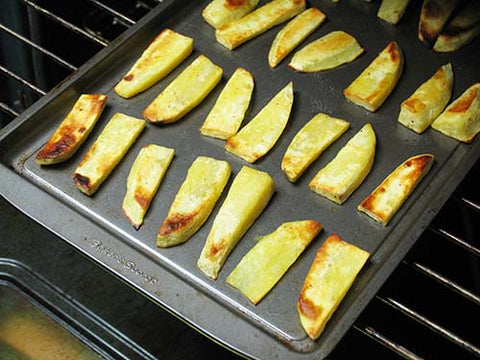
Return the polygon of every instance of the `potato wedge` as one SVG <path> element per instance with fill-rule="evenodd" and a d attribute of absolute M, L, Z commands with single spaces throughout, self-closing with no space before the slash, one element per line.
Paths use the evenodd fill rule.
<path fill-rule="evenodd" d="M 157 192 L 161 182 L 174 156 L 174 149 L 168 148 L 150 143 L 142 148 L 136 158 L 131 168 L 127 179 L 126 192 L 122 207 L 123 211 L 127 218 L 137 231 L 142 224 L 144 217 L 153 198 Z"/>
<path fill-rule="evenodd" d="M 477 0 L 470 0 L 459 12 L 453 19 L 449 21 L 438 37 L 433 48 L 437 52 L 450 52 L 455 51 L 467 44 L 480 34 L 480 2 Z"/>
<path fill-rule="evenodd" d="M 118 164 L 144 128 L 146 124 L 144 120 L 139 119 L 120 113 L 116 113 L 112 117 L 87 153 L 85 155 L 74 172 L 73 180 L 77 187 L 83 192 L 88 195 L 94 194 L 102 183 Z"/>
<path fill-rule="evenodd" d="M 227 257 L 245 233 L 263 211 L 267 205 L 274 192 L 274 184 L 273 180 L 268 173 L 257 170 L 244 166 L 236 176 L 231 186 L 226 198 L 214 220 L 212 227 L 197 263 L 198 268 L 209 277 L 215 280 Z"/>
<path fill-rule="evenodd" d="M 250 72 L 242 68 L 237 68 L 225 86 L 212 109 L 208 115 L 200 130 L 203 135 L 225 140 L 236 134 L 244 119 L 247 110 L 249 106 L 254 86 L 254 79 Z"/>
<path fill-rule="evenodd" d="M 396 42 L 390 42 L 386 47 L 371 63 L 344 91 L 344 94 L 347 99 L 355 104 L 363 107 L 371 112 L 375 112 L 384 102 L 395 87 L 402 74 L 404 61 L 402 52 Z"/>
<path fill-rule="evenodd" d="M 259 0 L 213 0 L 203 9 L 202 14 L 205 21 L 215 28 L 219 27 L 219 26 L 241 18 L 252 11 L 258 4 Z"/>
<path fill-rule="evenodd" d="M 232 50 L 240 45 L 261 34 L 273 27 L 290 19 L 301 12 L 305 9 L 305 0 L 272 0 L 242 18 L 222 25 L 217 28 L 215 34 L 217 41 L 228 49 Z"/>
<path fill-rule="evenodd" d="M 374 161 L 376 142 L 376 137 L 373 128 L 370 124 L 366 124 L 356 135 L 352 137 L 338 153 L 335 158 L 319 171 L 309 184 L 310 189 L 316 193 L 330 200 L 339 204 L 343 203 L 363 181 L 370 171 Z"/>
<path fill-rule="evenodd" d="M 72 157 L 87 138 L 102 113 L 107 100 L 107 95 L 89 94 L 83 94 L 78 99 L 71 110 L 44 146 L 36 156 L 36 163 L 40 165 L 47 165 L 60 163 Z"/>
<path fill-rule="evenodd" d="M 230 166 L 228 162 L 214 159 L 209 157 L 199 156 L 192 164 L 189 169 L 186 177 L 177 194 L 170 208 L 166 218 L 159 229 L 157 237 L 157 246 L 162 248 L 177 245 L 185 242 L 196 233 L 208 218 L 220 196 L 230 176 L 231 170 Z"/>
<path fill-rule="evenodd" d="M 447 107 L 444 111 L 432 124 L 432 128 L 441 132 L 445 135 L 466 143 L 471 143 L 475 137 L 480 131 L 480 83 L 476 83 L 470 87 L 459 97 Z"/>
<path fill-rule="evenodd" d="M 418 30 L 418 39 L 430 48 L 433 46 L 438 36 L 454 10 L 459 0 L 424 0 L 421 11 L 420 16 Z"/>
<path fill-rule="evenodd" d="M 427 81 L 422 84 L 409 98 L 402 102 L 398 120 L 401 124 L 420 134 L 426 130 L 445 108 L 451 97 L 453 82 L 453 73 L 451 63 L 444 65 Z"/>
<path fill-rule="evenodd" d="M 117 94 L 125 98 L 130 98 L 148 89 L 167 75 L 192 53 L 193 49 L 193 39 L 178 33 L 169 29 L 164 29 L 153 41 L 146 49 L 114 89 Z"/>
<path fill-rule="evenodd" d="M 332 234 L 327 238 L 318 251 L 304 282 L 302 290 L 298 300 L 297 307 L 301 323 L 309 337 L 314 340 L 318 338 L 324 330 L 325 326 L 347 293 L 361 269 L 362 269 L 370 254 L 366 251 L 355 246 L 343 240 L 337 234 Z"/>
<path fill-rule="evenodd" d="M 325 21 L 326 15 L 317 8 L 309 8 L 298 15 L 285 26 L 276 36 L 272 44 L 268 55 L 268 59 L 270 67 L 273 68 L 279 64 L 289 53 L 303 41 Z"/>
<path fill-rule="evenodd" d="M 433 163 L 435 157 L 431 154 L 423 154 L 409 158 L 399 166 L 390 174 L 384 180 L 376 189 L 359 204 L 358 210 L 365 213 L 377 221 L 386 226 L 391 219 L 397 212 L 420 181 L 426 174 Z"/>
<path fill-rule="evenodd" d="M 398 23 L 403 16 L 410 1 L 411 0 L 383 0 L 377 13 L 377 17 L 394 25 Z"/>
<path fill-rule="evenodd" d="M 260 238 L 258 243 L 245 255 L 235 268 L 229 275 L 226 280 L 228 284 L 238 289 L 254 304 L 258 304 L 283 276 L 304 250 L 322 229 L 322 225 L 318 222 L 313 220 L 307 220 L 284 223 L 273 232 Z"/>
<path fill-rule="evenodd" d="M 344 133 L 349 127 L 349 122 L 332 117 L 325 114 L 319 113 L 310 120 L 295 136 L 288 147 L 283 157 L 281 167 L 290 182 L 295 182 L 299 178 L 310 165 L 314 161 L 319 157 L 322 152 L 326 149 Z"/>
<path fill-rule="evenodd" d="M 281 135 L 289 119 L 290 114 L 293 102 L 293 83 L 291 82 L 274 96 L 266 106 L 246 125 L 236 134 L 227 140 L 225 144 L 225 149 L 229 152 L 241 158 L 250 163 L 254 162 L 266 154 L 275 144 Z"/>
<path fill-rule="evenodd" d="M 223 71 L 222 68 L 216 65 L 203 55 L 200 55 L 160 93 L 148 107 L 142 112 L 146 119 L 154 123 L 169 123 L 177 121 L 202 102 L 205 98 L 215 87 L 221 79 Z"/>
<path fill-rule="evenodd" d="M 334 68 L 354 60 L 365 51 L 359 44 L 354 37 L 342 31 L 334 31 L 310 43 L 294 54 L 288 66 L 292 69 L 303 72 L 318 72 Z"/>

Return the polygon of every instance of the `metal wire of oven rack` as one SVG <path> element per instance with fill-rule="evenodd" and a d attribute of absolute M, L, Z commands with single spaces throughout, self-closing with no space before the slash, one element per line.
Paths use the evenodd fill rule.
<path fill-rule="evenodd" d="M 450 312 L 456 313 L 455 306 L 448 303 L 451 297 L 457 296 L 461 298 L 460 302 L 474 311 L 472 320 L 479 320 L 480 298 L 480 246 L 475 241 L 475 222 L 480 220 L 480 199 L 471 199 L 472 189 L 468 189 L 468 184 L 477 183 L 480 178 L 479 163 L 477 163 L 423 234 L 416 244 L 349 331 L 338 347 L 331 355 L 331 359 L 339 359 L 357 349 L 351 349 L 361 343 L 374 358 L 378 358 L 378 352 L 383 352 L 382 358 L 397 357 L 413 360 L 429 358 L 432 353 L 435 358 L 480 358 L 480 345 L 472 332 L 467 319 L 461 319 L 454 323 L 455 330 L 443 323 L 444 315 Z M 450 276 L 444 274 L 446 268 L 436 264 L 428 266 L 422 253 L 427 251 L 431 258 L 449 263 L 452 254 L 447 255 L 438 248 L 438 244 L 446 241 L 450 243 L 459 258 L 467 259 L 471 269 L 473 281 L 471 286 L 463 285 L 464 278 L 454 279 Z M 108 46 L 112 39 L 108 39 L 101 34 L 79 26 L 32 0 L 23 0 L 24 5 L 75 34 L 102 47 Z M 0 33 L 5 33 L 51 60 L 58 66 L 71 72 L 75 71 L 78 67 L 17 31 L 0 23 Z M 424 289 L 416 287 L 410 296 L 416 299 L 426 298 L 426 302 L 432 301 L 432 294 L 428 292 L 432 286 L 441 293 L 446 290 L 440 306 L 444 311 L 436 321 L 425 309 L 417 310 L 417 302 L 402 299 L 403 295 L 413 291 L 409 287 L 412 278 L 421 283 L 428 283 Z M 84 0 L 111 17 L 112 23 L 119 24 L 126 29 L 139 20 L 123 13 L 105 0 Z M 35 94 L 39 98 L 48 92 L 29 80 L 0 64 L 0 72 Z M 461 220 L 456 219 L 452 222 L 467 221 L 462 227 L 464 233 L 460 235 L 456 234 L 457 228 L 449 229 L 441 225 L 445 217 L 451 217 L 451 213 L 460 214 Z M 163 0 L 132 0 L 132 6 L 143 9 L 146 13 Z M 19 115 L 20 110 L 0 99 L 0 111 L 12 119 Z M 433 353 L 431 348 L 425 347 L 424 338 L 440 337 L 446 340 L 435 343 L 442 346 Z M 399 322 L 409 322 L 409 331 L 403 329 L 398 332 Z M 420 339 L 412 341 L 420 333 Z M 401 272 L 409 273 L 402 277 Z M 445 357 L 438 354 L 444 351 Z M 454 347 L 445 346 L 446 342 Z M 393 321 L 384 321 L 390 317 Z"/>

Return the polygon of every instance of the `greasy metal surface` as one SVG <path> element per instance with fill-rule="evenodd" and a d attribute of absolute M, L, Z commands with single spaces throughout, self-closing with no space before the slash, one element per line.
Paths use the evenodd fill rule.
<path fill-rule="evenodd" d="M 328 20 L 307 41 L 336 30 L 344 30 L 355 36 L 367 52 L 354 62 L 324 73 L 312 74 L 295 73 L 286 67 L 291 54 L 274 70 L 269 69 L 267 61 L 269 47 L 280 26 L 230 52 L 215 42 L 213 29 L 203 21 L 200 14 L 207 1 L 183 2 L 166 1 L 89 62 L 71 77 L 28 110 L 0 133 L 1 175 L 0 193 L 38 221 L 99 262 L 197 329 L 243 355 L 258 358 L 323 358 L 328 354 L 410 247 L 477 158 L 479 149 L 478 139 L 471 145 L 461 144 L 431 129 L 419 136 L 396 122 L 400 103 L 447 61 L 452 61 L 455 77 L 453 99 L 479 78 L 475 65 L 480 53 L 479 39 L 454 54 L 435 54 L 416 41 L 416 26 L 420 3 L 413 1 L 397 28 L 376 19 L 378 4 L 352 0 L 335 4 L 325 1 L 308 1 L 308 6 L 316 6 L 326 13 Z M 188 243 L 169 249 L 156 249 L 155 235 L 192 161 L 200 154 L 230 161 L 234 176 L 246 163 L 223 150 L 223 142 L 201 136 L 199 129 L 225 82 L 239 65 L 253 73 L 256 85 L 254 96 L 246 121 L 250 120 L 269 99 L 289 81 L 294 81 L 295 99 L 291 117 L 286 130 L 273 150 L 251 167 L 270 172 L 276 184 L 276 193 L 266 210 L 235 248 L 215 282 L 208 279 L 196 268 L 196 262 L 223 196 L 208 221 Z M 118 111 L 138 117 L 155 96 L 199 54 L 204 54 L 225 70 L 222 82 L 202 104 L 179 122 L 163 126 L 149 125 L 116 169 L 93 197 L 83 196 L 72 183 L 72 174 L 77 164 L 111 116 Z M 314 342 L 307 338 L 298 320 L 296 301 L 308 269 L 319 246 L 333 232 L 372 253 L 372 257 L 318 340 Z M 225 278 L 254 243 L 256 237 L 271 232 L 282 222 L 309 218 L 320 221 L 325 229 L 261 303 L 254 306 L 236 290 L 226 285 Z M 377 151 L 373 169 L 359 189 L 340 207 L 312 193 L 307 185 L 316 172 L 336 155 L 338 150 L 367 122 L 372 123 L 377 135 Z M 113 87 L 149 43 L 165 26 L 195 38 L 195 51 L 184 63 L 151 89 L 127 101 L 114 94 Z M 34 163 L 34 156 L 66 114 L 80 93 L 104 93 L 110 96 L 105 111 L 86 143 L 71 160 L 58 166 L 41 168 Z M 151 142 L 175 148 L 176 154 L 139 232 L 132 228 L 121 211 L 127 173 L 141 146 Z M 357 204 L 377 186 L 390 171 L 407 158 L 425 152 L 436 155 L 434 167 L 386 228 L 356 211 Z M 383 106 L 373 114 L 347 102 L 341 92 L 392 39 L 398 42 L 405 55 L 404 74 L 395 90 Z M 287 146 L 297 131 L 318 111 L 350 121 L 351 128 L 317 160 L 295 185 L 289 183 L 280 169 L 280 161 Z"/>

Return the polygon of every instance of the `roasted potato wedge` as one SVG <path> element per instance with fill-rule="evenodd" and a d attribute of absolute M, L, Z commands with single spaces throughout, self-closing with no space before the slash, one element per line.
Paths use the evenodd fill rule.
<path fill-rule="evenodd" d="M 281 30 L 277 34 L 272 44 L 268 55 L 268 59 L 270 67 L 273 68 L 279 64 L 287 55 L 323 23 L 326 18 L 326 15 L 316 8 L 309 8 L 297 16 L 292 20 Z"/>
<path fill-rule="evenodd" d="M 250 72 L 242 68 L 237 68 L 225 86 L 212 109 L 208 115 L 200 130 L 203 135 L 225 140 L 236 134 L 242 123 L 249 105 L 254 87 L 254 79 Z"/>
<path fill-rule="evenodd" d="M 358 210 L 365 213 L 377 221 L 386 226 L 391 219 L 397 212 L 420 181 L 427 173 L 434 161 L 434 156 L 430 154 L 423 154 L 409 158 L 399 166 L 368 196 L 359 204 Z"/>
<path fill-rule="evenodd" d="M 174 149 L 168 148 L 154 144 L 150 144 L 145 146 L 141 149 L 134 162 L 129 173 L 126 186 L 127 188 L 122 207 L 123 211 L 127 218 L 137 231 L 142 224 L 144 217 L 152 200 L 155 195 L 170 164 L 174 156 Z"/>
<path fill-rule="evenodd" d="M 470 87 L 458 98 L 447 107 L 444 111 L 432 124 L 432 128 L 441 132 L 445 135 L 466 143 L 472 142 L 478 132 L 480 132 L 480 83 L 476 83 Z"/>
<path fill-rule="evenodd" d="M 294 54 L 288 66 L 292 69 L 303 72 L 318 72 L 334 68 L 354 60 L 365 51 L 359 44 L 354 37 L 342 31 L 334 31 L 310 43 Z"/>
<path fill-rule="evenodd" d="M 366 251 L 355 246 L 343 240 L 337 234 L 332 234 L 327 238 L 318 251 L 304 282 L 302 290 L 298 300 L 297 307 L 301 323 L 309 337 L 314 340 L 318 338 L 324 329 L 327 323 L 350 288 L 358 274 L 368 259 L 370 254 Z"/>
<path fill-rule="evenodd" d="M 241 18 L 252 11 L 258 4 L 259 0 L 213 0 L 203 9 L 202 14 L 205 21 L 215 28 L 219 27 L 219 26 Z"/>
<path fill-rule="evenodd" d="M 430 48 L 433 46 L 438 36 L 454 10 L 459 0 L 424 0 L 421 11 L 420 16 L 418 30 L 418 39 Z"/>
<path fill-rule="evenodd" d="M 83 94 L 78 99 L 71 110 L 51 137 L 36 156 L 36 162 L 40 165 L 47 165 L 60 163 L 72 157 L 87 138 L 102 113 L 107 100 L 107 95 L 89 94 Z"/>
<path fill-rule="evenodd" d="M 222 68 L 216 65 L 203 55 L 201 55 L 196 59 L 163 90 L 143 112 L 146 119 L 154 123 L 169 123 L 177 121 L 202 102 L 205 98 L 215 87 L 221 79 L 223 72 Z"/>
<path fill-rule="evenodd" d="M 339 204 L 343 203 L 363 181 L 370 171 L 374 161 L 376 142 L 376 137 L 373 128 L 370 124 L 366 124 L 356 135 L 352 137 L 338 153 L 334 159 L 318 172 L 309 185 L 311 190 L 328 199 Z"/>
<path fill-rule="evenodd" d="M 363 107 L 371 112 L 375 112 L 383 103 L 393 90 L 401 76 L 404 62 L 403 55 L 401 50 L 396 42 L 390 42 L 386 47 L 359 76 L 344 90 L 344 94 L 347 99 L 355 104 Z"/>
<path fill-rule="evenodd" d="M 116 113 L 112 117 L 87 153 L 85 155 L 74 172 L 73 180 L 77 187 L 83 192 L 88 195 L 94 194 L 102 183 L 118 164 L 144 128 L 146 124 L 144 120 L 139 119 L 120 113 Z"/>
<path fill-rule="evenodd" d="M 403 125 L 418 133 L 424 132 L 440 114 L 448 103 L 451 97 L 453 82 L 453 73 L 451 64 L 449 63 L 440 68 L 430 79 L 422 84 L 409 98 L 402 102 L 398 121 Z"/>
<path fill-rule="evenodd" d="M 263 211 L 267 205 L 274 192 L 274 183 L 272 178 L 267 173 L 244 166 L 236 176 L 231 186 L 226 198 L 214 220 L 212 227 L 197 263 L 198 268 L 209 277 L 215 280 L 227 257 L 245 233 Z"/>
<path fill-rule="evenodd" d="M 235 268 L 229 275 L 226 280 L 228 284 L 238 289 L 254 304 L 258 304 L 283 276 L 304 250 L 322 229 L 322 225 L 318 222 L 313 220 L 307 220 L 284 223 L 273 232 L 260 238 L 258 243 L 245 255 Z"/>
<path fill-rule="evenodd" d="M 232 50 L 240 45 L 261 34 L 273 27 L 290 19 L 301 12 L 305 9 L 305 0 L 272 0 L 242 18 L 222 25 L 217 28 L 215 34 L 217 41 L 228 49 Z"/>
<path fill-rule="evenodd" d="M 284 130 L 289 118 L 293 102 L 293 83 L 291 82 L 274 96 L 266 106 L 246 125 L 236 134 L 226 141 L 225 146 L 226 150 L 250 163 L 254 162 L 266 154 L 275 144 Z"/>
<path fill-rule="evenodd" d="M 383 0 L 377 13 L 377 17 L 394 25 L 398 23 L 403 16 L 410 1 L 411 0 Z"/>
<path fill-rule="evenodd" d="M 117 94 L 125 98 L 130 98 L 141 92 L 145 91 L 167 75 L 192 53 L 193 49 L 193 39 L 178 33 L 169 29 L 164 29 L 153 41 L 118 84 L 113 88 Z"/>
<path fill-rule="evenodd" d="M 310 120 L 295 136 L 288 147 L 283 157 L 281 167 L 290 182 L 295 182 L 299 178 L 310 165 L 314 161 L 319 157 L 322 152 L 326 149 L 346 131 L 349 127 L 349 123 L 343 120 L 331 117 L 325 114 L 319 113 Z"/>
<path fill-rule="evenodd" d="M 230 176 L 231 170 L 230 166 L 228 162 L 214 159 L 209 157 L 199 156 L 192 164 L 188 170 L 187 175 L 176 196 L 170 208 L 167 216 L 160 228 L 157 237 L 157 247 L 168 247 L 180 244 L 185 242 L 196 233 L 208 218 L 221 194 Z"/>

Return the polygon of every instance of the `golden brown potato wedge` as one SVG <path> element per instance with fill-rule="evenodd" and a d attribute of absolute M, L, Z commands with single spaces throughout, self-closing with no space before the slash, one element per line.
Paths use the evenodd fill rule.
<path fill-rule="evenodd" d="M 242 123 L 249 105 L 254 87 L 254 79 L 250 72 L 242 68 L 237 68 L 225 86 L 202 126 L 199 131 L 204 135 L 225 140 L 236 134 Z"/>
<path fill-rule="evenodd" d="M 168 148 L 154 144 L 150 144 L 145 146 L 141 149 L 134 162 L 129 173 L 126 186 L 127 188 L 122 207 L 123 211 L 127 218 L 137 231 L 142 224 L 144 217 L 152 200 L 155 195 L 166 172 L 174 156 L 174 149 Z"/>
<path fill-rule="evenodd" d="M 274 183 L 272 178 L 267 173 L 244 166 L 236 176 L 231 186 L 226 198 L 214 220 L 212 227 L 197 263 L 198 268 L 209 277 L 215 280 L 227 257 L 245 233 L 263 211 L 267 205 L 274 192 Z"/>
<path fill-rule="evenodd" d="M 164 29 L 153 41 L 142 54 L 132 67 L 117 85 L 113 88 L 117 94 L 125 98 L 129 98 L 148 89 L 167 75 L 192 53 L 193 49 L 193 39 L 178 33 L 169 29 Z"/>
<path fill-rule="evenodd" d="M 232 50 L 240 45 L 261 34 L 273 27 L 288 20 L 301 12 L 305 9 L 305 0 L 272 0 L 240 19 L 222 25 L 217 28 L 215 34 L 217 41 L 228 49 Z"/>
<path fill-rule="evenodd" d="M 310 43 L 297 52 L 292 58 L 289 67 L 295 70 L 303 72 L 318 72 L 334 68 L 354 60 L 365 51 L 359 44 L 354 37 L 342 31 L 334 31 Z"/>
<path fill-rule="evenodd" d="M 227 140 L 225 144 L 225 149 L 231 153 L 242 158 L 248 162 L 253 163 L 267 153 L 275 144 L 284 130 L 289 118 L 293 102 L 293 83 L 291 82 L 286 86 L 276 95 L 269 102 L 255 117 L 236 134 Z"/>
<path fill-rule="evenodd" d="M 450 99 L 453 85 L 453 73 L 451 64 L 449 63 L 440 68 L 430 79 L 422 84 L 409 98 L 402 102 L 398 121 L 403 125 L 418 133 L 423 133 L 440 114 L 448 103 Z"/>
<path fill-rule="evenodd" d="M 254 304 L 258 304 L 283 276 L 304 250 L 322 229 L 322 225 L 318 222 L 313 220 L 307 220 L 284 223 L 273 232 L 260 238 L 258 243 L 245 255 L 235 268 L 229 275 L 226 280 L 228 284 L 238 289 Z"/>
<path fill-rule="evenodd" d="M 259 0 L 213 0 L 206 6 L 202 12 L 202 15 L 205 21 L 215 28 L 219 27 L 219 26 L 241 18 L 252 11 L 258 4 Z"/>
<path fill-rule="evenodd" d="M 343 203 L 363 181 L 370 171 L 374 161 L 376 142 L 376 137 L 373 128 L 370 124 L 366 124 L 356 135 L 349 140 L 346 144 L 338 153 L 335 158 L 319 171 L 309 184 L 311 190 L 328 199 L 339 204 Z"/>
<path fill-rule="evenodd" d="M 468 143 L 472 142 L 475 137 L 480 131 L 480 83 L 476 83 L 470 87 L 459 97 L 447 107 L 444 111 L 432 124 L 432 128 L 439 131 L 448 136 L 463 142 Z"/>
<path fill-rule="evenodd" d="M 322 245 L 318 251 L 306 278 L 297 304 L 297 308 L 302 326 L 310 338 L 314 340 L 318 338 L 324 329 L 327 323 L 350 288 L 358 274 L 366 262 L 369 256 L 368 252 L 353 245 L 343 240 L 336 234 L 331 234 Z"/>
<path fill-rule="evenodd" d="M 418 39 L 430 48 L 434 45 L 437 37 L 450 17 L 458 2 L 458 0 L 424 0 L 421 11 L 418 29 Z"/>
<path fill-rule="evenodd" d="M 403 16 L 410 1 L 411 0 L 382 0 L 380 7 L 377 14 L 378 18 L 379 18 L 392 24 L 397 24 Z"/>
<path fill-rule="evenodd" d="M 210 215 L 230 176 L 231 170 L 230 166 L 228 162 L 214 159 L 209 157 L 199 156 L 192 164 L 189 169 L 185 179 L 174 199 L 167 216 L 160 228 L 157 237 L 157 247 L 168 247 L 180 244 L 185 242 L 198 231 Z"/>
<path fill-rule="evenodd" d="M 393 90 L 401 76 L 403 69 L 403 63 L 404 63 L 402 51 L 396 42 L 390 42 L 386 47 L 359 76 L 344 90 L 344 94 L 347 99 L 357 105 L 361 106 L 370 111 L 375 112 L 383 103 Z"/>
<path fill-rule="evenodd" d="M 107 100 L 107 95 L 89 94 L 83 94 L 78 99 L 71 110 L 45 145 L 36 156 L 36 162 L 40 165 L 47 165 L 59 163 L 71 158 L 87 138 L 102 113 Z"/>
<path fill-rule="evenodd" d="M 295 136 L 289 145 L 283 157 L 281 167 L 290 182 L 295 182 L 299 178 L 310 165 L 314 161 L 319 157 L 322 152 L 326 149 L 346 131 L 349 127 L 349 123 L 343 120 L 331 117 L 325 114 L 319 113 L 310 120 Z"/>
<path fill-rule="evenodd" d="M 157 96 L 154 101 L 142 112 L 146 119 L 154 123 L 169 123 L 177 121 L 202 102 L 205 98 L 215 87 L 221 79 L 223 71 L 222 68 L 216 65 L 203 55 L 200 55 Z"/>
<path fill-rule="evenodd" d="M 423 154 L 409 158 L 399 166 L 368 196 L 358 205 L 358 210 L 365 213 L 385 226 L 397 212 L 420 181 L 427 173 L 434 161 L 434 156 L 430 154 Z"/>
<path fill-rule="evenodd" d="M 94 194 L 103 181 L 106 179 L 123 157 L 145 127 L 146 124 L 144 120 L 139 119 L 116 112 L 107 124 L 92 146 L 82 159 L 75 171 L 73 179 L 77 187 L 83 192 L 88 195 Z"/>
<path fill-rule="evenodd" d="M 323 23 L 326 18 L 326 15 L 316 8 L 309 8 L 297 16 L 286 25 L 276 36 L 273 42 L 268 55 L 268 59 L 270 67 L 273 68 L 279 64 L 287 55 Z"/>

